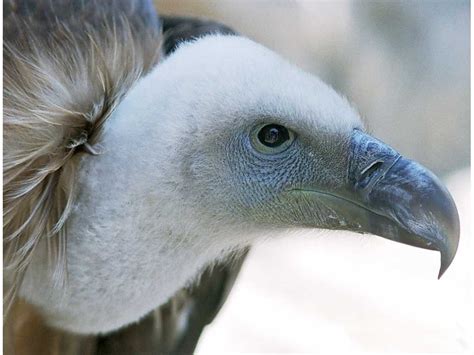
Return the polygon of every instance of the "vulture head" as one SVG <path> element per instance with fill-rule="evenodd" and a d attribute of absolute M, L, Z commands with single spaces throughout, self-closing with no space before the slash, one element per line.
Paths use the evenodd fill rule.
<path fill-rule="evenodd" d="M 26 274 L 20 293 L 32 303 L 39 306 L 55 326 L 78 333 L 107 332 L 135 321 L 167 300 L 184 285 L 192 283 L 209 264 L 226 258 L 256 241 L 283 235 L 295 229 L 341 230 L 372 234 L 414 246 L 440 251 L 441 255 L 440 277 L 454 258 L 458 242 L 459 224 L 456 208 L 448 192 L 431 172 L 367 133 L 358 113 L 347 100 L 317 78 L 293 66 L 269 50 L 247 39 L 235 36 L 212 35 L 184 44 L 139 81 L 119 104 L 105 125 L 97 156 L 81 159 L 77 200 L 68 221 L 67 259 L 68 275 L 66 288 L 50 287 L 53 281 L 47 262 L 47 244 L 40 245 Z"/>

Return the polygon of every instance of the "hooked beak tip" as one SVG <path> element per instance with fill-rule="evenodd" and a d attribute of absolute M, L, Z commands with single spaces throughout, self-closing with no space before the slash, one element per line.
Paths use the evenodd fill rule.
<path fill-rule="evenodd" d="M 452 262 L 453 261 L 457 251 L 458 241 L 459 237 L 455 238 L 452 239 L 456 239 L 456 243 L 450 246 L 446 247 L 441 247 L 439 248 L 440 254 L 440 269 L 438 275 L 438 281 L 450 266 Z"/>

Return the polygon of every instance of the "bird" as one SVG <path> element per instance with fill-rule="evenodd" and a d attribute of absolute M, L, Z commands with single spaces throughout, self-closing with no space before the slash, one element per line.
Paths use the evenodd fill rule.
<path fill-rule="evenodd" d="M 456 255 L 459 238 L 459 218 L 453 198 L 437 177 L 426 168 L 369 134 L 352 103 L 312 74 L 306 73 L 270 50 L 222 24 L 202 19 L 160 16 L 150 0 L 77 1 L 55 0 L 9 0 L 4 3 L 4 307 L 5 353 L 86 354 L 192 354 L 205 326 L 212 321 L 227 298 L 251 245 L 263 240 L 290 235 L 303 228 L 328 233 L 339 230 L 370 234 L 417 247 L 441 252 L 440 278 Z"/>

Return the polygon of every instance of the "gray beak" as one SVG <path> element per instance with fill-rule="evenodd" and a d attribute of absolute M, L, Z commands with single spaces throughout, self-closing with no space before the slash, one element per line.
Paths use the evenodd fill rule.
<path fill-rule="evenodd" d="M 458 244 L 460 230 L 458 213 L 452 197 L 437 177 L 427 169 L 415 162 L 405 158 L 386 144 L 358 130 L 354 130 L 351 138 L 347 185 L 337 191 L 315 191 L 322 202 L 337 214 L 337 220 L 327 221 L 325 228 L 349 230 L 361 233 L 369 233 L 412 246 L 439 251 L 441 255 L 441 264 L 438 278 L 446 271 L 455 256 Z"/>

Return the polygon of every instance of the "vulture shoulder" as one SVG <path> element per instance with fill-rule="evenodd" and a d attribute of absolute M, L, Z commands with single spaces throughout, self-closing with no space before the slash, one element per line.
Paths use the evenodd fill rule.
<path fill-rule="evenodd" d="M 214 319 L 232 287 L 247 252 L 234 257 L 231 262 L 209 267 L 192 287 L 184 288 L 171 299 L 139 322 L 108 335 L 96 336 L 78 336 L 48 327 L 33 307 L 15 297 L 32 254 L 42 237 L 47 239 L 58 287 L 66 281 L 66 262 L 65 258 L 66 236 L 65 224 L 74 201 L 75 190 L 74 181 L 79 157 L 96 153 L 94 146 L 99 142 L 102 128 L 109 115 L 134 83 L 157 63 L 160 53 L 166 55 L 174 51 L 181 42 L 212 33 L 234 34 L 233 30 L 216 22 L 166 16 L 160 20 L 150 0 L 77 1 L 59 0 L 11 0 L 4 3 L 4 256 L 5 310 L 9 310 L 4 329 L 4 351 L 9 354 L 123 354 L 192 353 L 204 327 Z"/>

